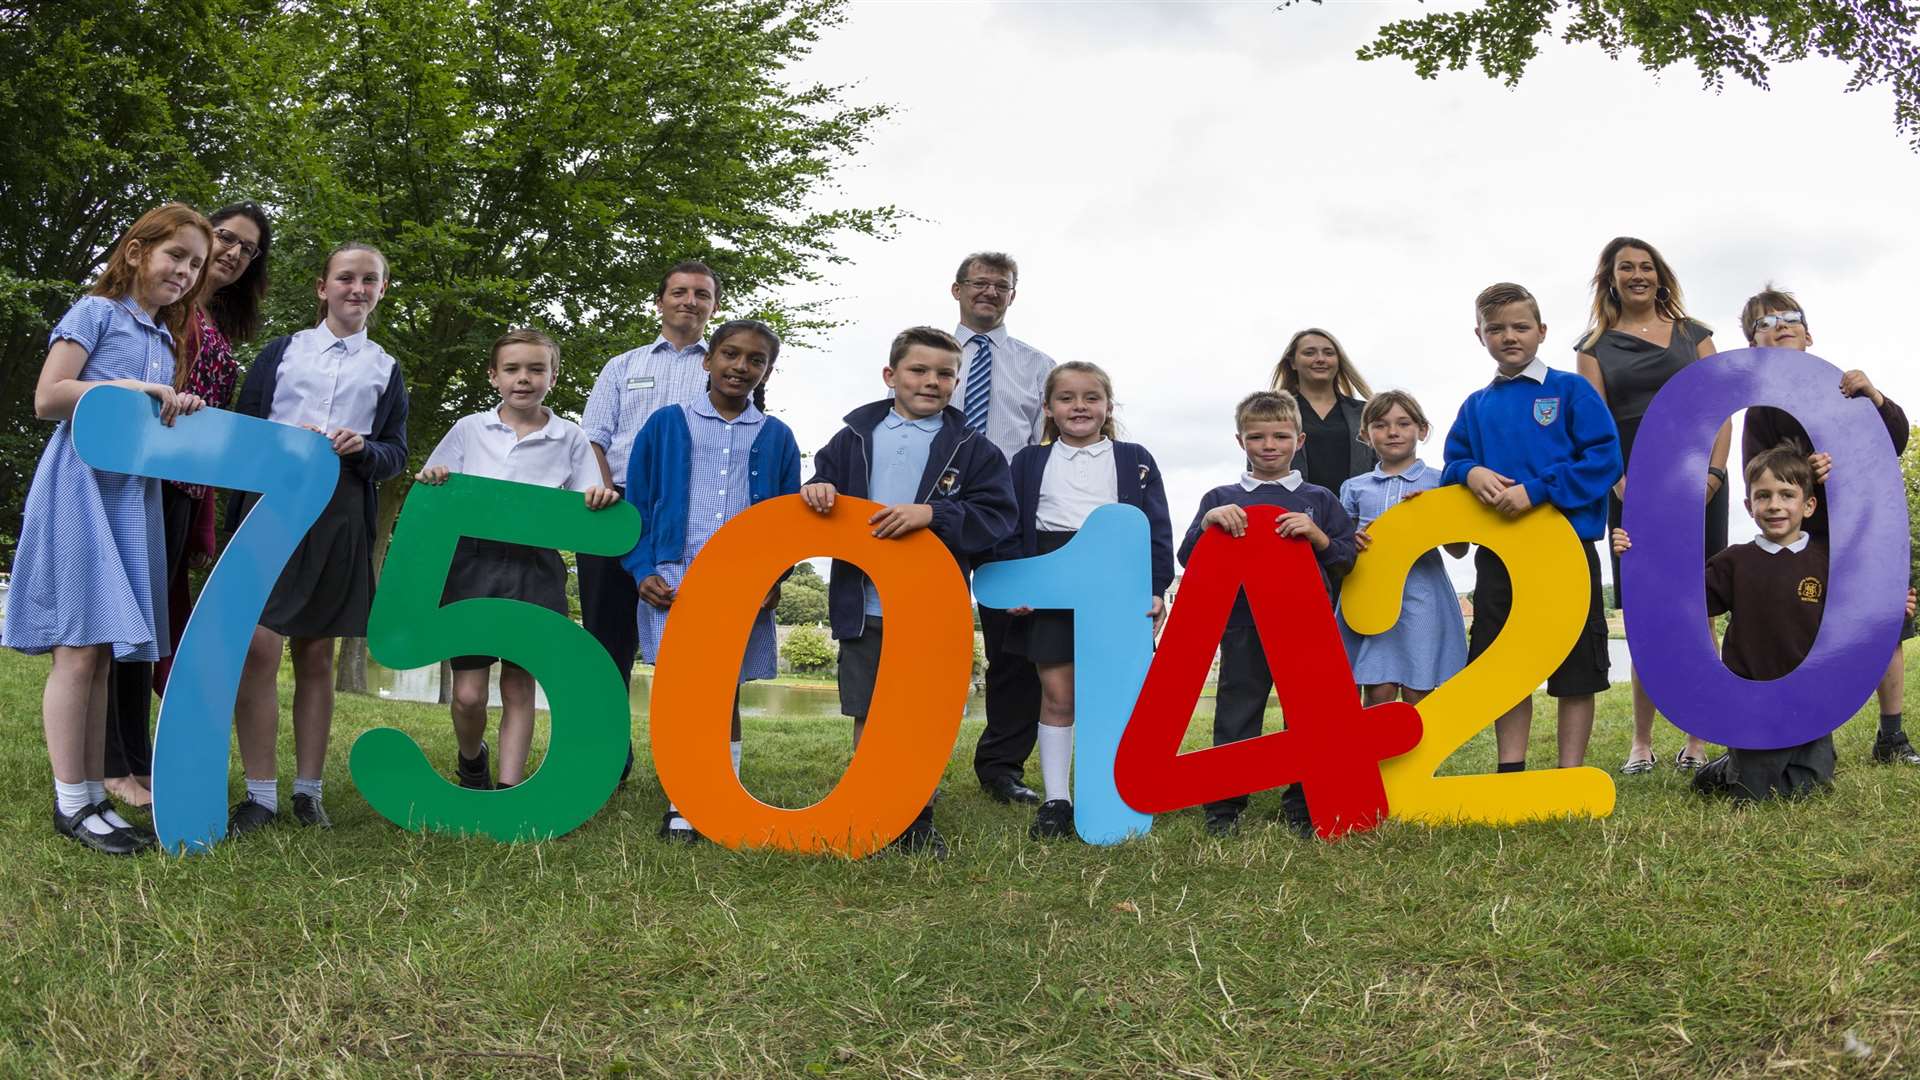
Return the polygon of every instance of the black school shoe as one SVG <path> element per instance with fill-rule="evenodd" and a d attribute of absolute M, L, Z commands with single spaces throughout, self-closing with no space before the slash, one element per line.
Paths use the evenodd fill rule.
<path fill-rule="evenodd" d="M 685 820 L 678 811 L 670 809 L 664 812 L 657 834 L 659 839 L 687 844 L 696 843 L 704 839 L 697 831 L 691 827 L 676 829 L 671 826 L 676 819 Z"/>
<path fill-rule="evenodd" d="M 487 744 L 483 741 L 479 754 L 473 759 L 464 758 L 456 749 L 456 781 L 460 788 L 476 790 L 493 790 L 495 785 L 491 777 L 489 750 Z"/>
<path fill-rule="evenodd" d="M 1872 752 L 1872 762 L 1879 764 L 1895 764 L 1920 765 L 1920 752 L 1916 752 L 1904 730 L 1892 734 L 1877 736 Z"/>
<path fill-rule="evenodd" d="M 1030 840 L 1043 840 L 1069 838 L 1075 836 L 1074 807 L 1069 799 L 1053 799 L 1042 803 L 1038 808 L 1029 831 Z"/>
<path fill-rule="evenodd" d="M 1232 836 L 1238 832 L 1241 814 L 1237 811 L 1210 811 L 1205 816 L 1205 828 L 1208 834 L 1218 837 Z"/>
<path fill-rule="evenodd" d="M 275 823 L 278 817 L 277 812 L 266 807 L 250 797 L 234 805 L 230 811 L 227 835 L 231 839 L 265 828 Z"/>
<path fill-rule="evenodd" d="M 981 784 L 983 791 L 995 801 L 1004 804 L 1037 805 L 1042 801 L 1040 794 L 1024 784 L 1018 778 L 1008 777 L 1001 777 L 989 781 L 984 779 Z"/>
<path fill-rule="evenodd" d="M 923 809 L 902 834 L 882 851 L 906 854 L 925 854 L 938 861 L 948 858 L 948 848 L 943 836 L 933 824 L 932 805 Z"/>
<path fill-rule="evenodd" d="M 325 829 L 330 829 L 332 824 L 320 797 L 296 792 L 292 797 L 292 810 L 295 821 L 303 826 Z"/>
<path fill-rule="evenodd" d="M 126 830 L 114 829 L 105 834 L 94 834 L 83 825 L 86 819 L 98 813 L 98 807 L 91 805 L 82 808 L 71 815 L 62 814 L 56 805 L 53 814 L 53 823 L 56 833 L 69 838 L 94 851 L 112 855 L 131 855 L 143 849 L 138 840 Z"/>
<path fill-rule="evenodd" d="M 117 827 L 118 831 L 131 835 L 138 845 L 137 851 L 143 851 L 159 847 L 157 835 L 149 825 L 136 822 L 123 815 L 119 815 L 128 823 L 123 827 Z M 104 798 L 93 806 L 94 812 L 104 815 L 107 811 L 118 811 L 109 800 Z"/>

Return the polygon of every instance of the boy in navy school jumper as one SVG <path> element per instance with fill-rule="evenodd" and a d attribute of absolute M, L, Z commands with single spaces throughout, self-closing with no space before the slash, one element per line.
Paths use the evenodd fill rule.
<path fill-rule="evenodd" d="M 823 514 L 831 511 L 838 492 L 887 504 L 868 520 L 878 538 L 897 538 L 927 527 L 952 553 L 963 576 L 969 574 L 971 557 L 989 550 L 1013 530 L 1015 503 L 1006 460 L 992 443 L 965 426 L 963 413 L 948 406 L 957 380 L 962 349 L 948 333 L 930 327 L 913 327 L 895 336 L 883 377 L 895 396 L 859 407 L 846 416 L 847 425 L 813 457 L 814 474 L 800 492 L 807 505 Z M 832 635 L 840 644 L 839 679 L 842 713 L 853 718 L 855 747 L 863 731 L 878 668 L 883 623 L 878 593 L 857 566 L 835 559 L 830 576 L 828 604 Z M 945 842 L 933 824 L 931 802 L 893 845 L 905 851 L 928 851 L 938 859 L 946 854 Z"/>
<path fill-rule="evenodd" d="M 1237 439 L 1249 467 L 1237 483 L 1220 486 L 1205 494 L 1177 555 L 1185 566 L 1206 527 L 1219 527 L 1236 538 L 1244 535 L 1249 522 L 1244 507 L 1272 505 L 1283 509 L 1275 531 L 1310 542 L 1331 598 L 1333 576 L 1350 570 L 1356 555 L 1353 523 L 1334 492 L 1306 481 L 1292 463 L 1304 440 L 1298 401 L 1286 391 L 1260 391 L 1245 397 L 1235 409 Z M 1259 736 L 1274 680 L 1244 593 L 1237 597 L 1222 637 L 1214 726 L 1215 747 Z M 1215 836 L 1233 833 L 1249 798 L 1242 796 L 1206 803 L 1206 829 Z M 1304 793 L 1296 783 L 1282 793 L 1282 811 L 1289 825 L 1302 836 L 1312 836 L 1313 827 Z"/>
<path fill-rule="evenodd" d="M 1586 624 L 1572 651 L 1548 680 L 1548 693 L 1558 699 L 1558 761 L 1561 768 L 1583 765 L 1594 716 L 1594 694 L 1608 687 L 1607 639 L 1595 541 L 1604 538 L 1608 492 L 1623 470 L 1617 429 L 1604 401 L 1587 381 L 1576 373 L 1549 368 L 1535 356 L 1547 330 L 1534 297 L 1520 285 L 1499 282 L 1482 291 L 1476 300 L 1476 335 L 1497 364 L 1496 378 L 1465 400 L 1445 442 L 1443 484 L 1464 483 L 1481 502 L 1514 518 L 1545 502 L 1560 508 L 1582 543 L 1588 567 L 1589 601 Z M 1469 637 L 1469 661 L 1483 654 L 1502 629 L 1512 607 L 1511 579 L 1498 557 L 1482 546 L 1475 555 L 1474 615 Z M 1499 772 L 1524 770 L 1532 713 L 1530 695 L 1495 720 Z"/>
<path fill-rule="evenodd" d="M 1730 546 L 1708 561 L 1705 577 L 1708 615 L 1730 614 L 1722 649 L 1722 661 L 1730 672 L 1748 680 L 1765 681 L 1785 677 L 1805 659 L 1816 639 L 1823 613 L 1829 572 L 1829 551 L 1826 540 L 1803 527 L 1818 508 L 1815 469 L 1802 445 L 1786 443 L 1753 455 L 1745 467 L 1746 506 L 1761 534 L 1752 542 Z M 1695 792 L 1747 801 L 1803 797 L 1832 786 L 1836 755 L 1830 732 L 1800 745 L 1764 750 L 1733 748 L 1698 771 L 1692 781 Z M 1623 554 L 1632 547 L 1627 531 L 1617 528 L 1612 531 L 1612 549 Z M 1908 590 L 1906 615 L 1913 617 L 1914 593 Z"/>

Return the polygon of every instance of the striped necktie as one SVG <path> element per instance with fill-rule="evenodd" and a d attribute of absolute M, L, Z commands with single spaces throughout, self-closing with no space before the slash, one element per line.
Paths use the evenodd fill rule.
<path fill-rule="evenodd" d="M 963 406 L 966 427 L 984 435 L 987 429 L 991 390 L 992 370 L 991 340 L 985 335 L 976 333 L 969 341 L 978 347 L 968 374 Z"/>

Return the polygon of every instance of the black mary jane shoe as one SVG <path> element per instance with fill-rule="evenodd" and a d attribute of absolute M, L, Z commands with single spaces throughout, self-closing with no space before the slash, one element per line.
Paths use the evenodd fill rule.
<path fill-rule="evenodd" d="M 56 832 L 100 853 L 114 855 L 132 855 L 141 849 L 136 839 L 125 830 L 114 829 L 104 834 L 96 834 L 86 828 L 84 822 L 98 812 L 97 807 L 89 805 L 71 815 L 62 814 L 56 807 L 53 813 L 53 824 Z"/>
<path fill-rule="evenodd" d="M 124 826 L 115 826 L 116 830 L 130 835 L 138 845 L 136 851 L 150 850 L 158 847 L 157 835 L 150 826 L 132 821 L 122 814 L 121 818 L 128 823 Z M 95 813 L 99 813 L 111 825 L 111 820 L 104 817 L 105 813 L 109 811 L 119 812 L 108 799 L 103 799 L 92 808 Z"/>

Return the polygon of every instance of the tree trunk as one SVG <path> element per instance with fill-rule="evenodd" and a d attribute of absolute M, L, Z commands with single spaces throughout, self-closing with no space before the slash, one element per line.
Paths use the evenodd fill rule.
<path fill-rule="evenodd" d="M 439 677 L 437 697 L 437 703 L 441 705 L 450 705 L 451 694 L 452 671 L 449 660 L 442 659 L 439 664 Z"/>
<path fill-rule="evenodd" d="M 365 638 L 340 638 L 336 663 L 336 673 L 335 690 L 362 693 L 369 693 L 367 673 L 367 651 Z"/>

